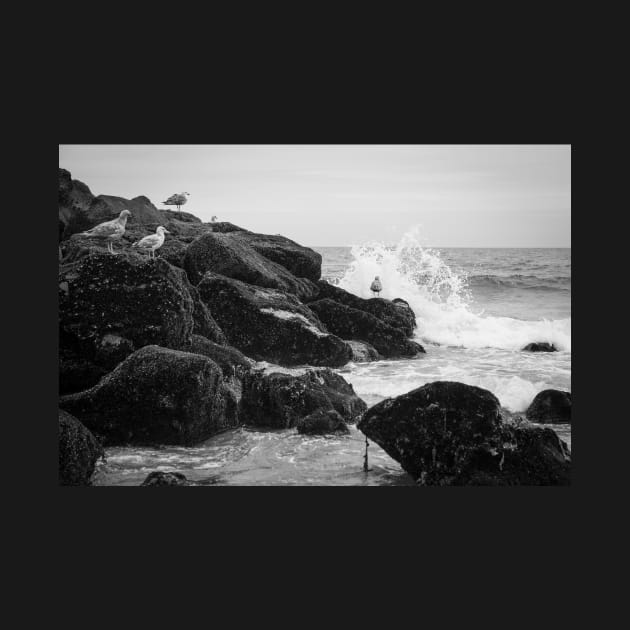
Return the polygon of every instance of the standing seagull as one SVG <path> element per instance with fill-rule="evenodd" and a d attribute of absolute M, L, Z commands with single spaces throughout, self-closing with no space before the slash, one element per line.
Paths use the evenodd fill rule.
<path fill-rule="evenodd" d="M 108 251 L 113 254 L 117 254 L 113 249 L 113 241 L 121 238 L 125 232 L 127 219 L 131 214 L 130 210 L 124 209 L 116 219 L 102 223 L 85 232 L 79 233 L 80 237 L 81 236 L 103 240 L 107 240 L 108 244 Z"/>
<path fill-rule="evenodd" d="M 176 205 L 179 212 L 182 204 L 183 205 L 188 201 L 186 196 L 190 196 L 188 192 L 183 192 L 172 195 L 166 201 L 162 202 L 165 205 Z"/>
<path fill-rule="evenodd" d="M 149 252 L 151 257 L 155 258 L 154 252 L 163 245 L 165 238 L 165 234 L 170 232 L 160 225 L 156 230 L 155 234 L 146 236 L 139 241 L 133 243 L 132 247 L 136 247 L 140 250 Z"/>
<path fill-rule="evenodd" d="M 382 290 L 382 285 L 380 281 L 379 276 L 376 276 L 370 287 L 371 291 L 379 295 Z"/>

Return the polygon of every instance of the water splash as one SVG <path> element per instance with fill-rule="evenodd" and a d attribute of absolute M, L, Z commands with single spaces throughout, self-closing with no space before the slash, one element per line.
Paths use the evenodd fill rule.
<path fill-rule="evenodd" d="M 484 316 L 482 312 L 476 312 L 466 273 L 452 269 L 442 258 L 439 252 L 421 244 L 420 230 L 416 227 L 405 234 L 394 248 L 375 241 L 351 248 L 352 262 L 339 282 L 339 286 L 363 298 L 373 297 L 368 287 L 377 274 L 384 285 L 380 296 L 388 299 L 401 298 L 408 302 L 416 314 L 418 323 L 417 336 L 422 342 L 469 348 L 491 347 L 518 351 L 530 342 L 548 342 L 565 351 L 571 351 L 571 319 L 547 320 L 524 320 L 507 317 Z"/>

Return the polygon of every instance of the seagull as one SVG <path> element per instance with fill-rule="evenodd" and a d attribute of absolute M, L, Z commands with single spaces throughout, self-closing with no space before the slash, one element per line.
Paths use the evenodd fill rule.
<path fill-rule="evenodd" d="M 382 285 L 380 281 L 379 276 L 375 276 L 375 278 L 370 287 L 371 291 L 379 295 L 382 290 Z"/>
<path fill-rule="evenodd" d="M 215 215 L 213 216 L 212 216 L 211 220 L 212 222 L 216 222 L 217 220 L 217 216 Z"/>
<path fill-rule="evenodd" d="M 79 233 L 79 235 L 90 238 L 94 238 L 102 240 L 107 240 L 108 244 L 108 251 L 113 254 L 117 254 L 113 249 L 113 241 L 121 238 L 125 232 L 127 219 L 131 214 L 130 210 L 124 209 L 116 219 L 102 223 L 85 232 Z"/>
<path fill-rule="evenodd" d="M 155 258 L 154 252 L 163 245 L 165 238 L 165 234 L 170 232 L 160 225 L 156 230 L 155 234 L 146 236 L 139 241 L 133 243 L 132 247 L 136 247 L 140 250 L 149 252 L 151 257 Z"/>
<path fill-rule="evenodd" d="M 182 204 L 183 206 L 187 201 L 187 194 L 189 197 L 189 192 L 183 192 L 181 193 L 177 193 L 169 197 L 166 201 L 162 202 L 165 205 L 176 205 L 179 212 Z"/>

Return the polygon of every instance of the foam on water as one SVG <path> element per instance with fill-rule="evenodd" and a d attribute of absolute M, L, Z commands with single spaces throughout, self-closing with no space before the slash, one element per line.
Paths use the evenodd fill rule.
<path fill-rule="evenodd" d="M 571 319 L 542 320 L 525 320 L 508 317 L 484 316 L 482 312 L 475 312 L 466 274 L 454 271 L 442 259 L 439 252 L 421 245 L 419 228 L 407 232 L 395 247 L 389 247 L 376 241 L 352 248 L 352 262 L 339 282 L 339 286 L 361 297 L 373 297 L 369 287 L 375 276 L 379 276 L 384 286 L 380 296 L 388 299 L 401 298 L 406 300 L 415 312 L 418 323 L 417 336 L 423 341 L 443 345 L 470 348 L 498 348 L 510 350 L 519 350 L 530 342 L 551 342 L 561 351 L 571 352 Z"/>

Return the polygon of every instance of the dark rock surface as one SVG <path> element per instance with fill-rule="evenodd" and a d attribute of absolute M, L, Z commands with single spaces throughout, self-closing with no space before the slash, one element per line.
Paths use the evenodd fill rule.
<path fill-rule="evenodd" d="M 526 411 L 526 417 L 529 421 L 543 424 L 548 423 L 556 423 L 571 424 L 571 415 L 572 401 L 570 392 L 563 391 L 552 389 L 547 389 L 538 393 Z"/>
<path fill-rule="evenodd" d="M 438 381 L 423 386 L 394 399 L 386 399 L 369 410 L 357 426 L 370 439 L 376 442 L 408 472 L 424 485 L 568 485 L 570 481 L 570 455 L 565 443 L 551 430 L 541 431 L 536 427 L 525 425 L 520 426 L 506 423 L 501 416 L 499 402 L 490 391 L 454 382 Z"/>
<path fill-rule="evenodd" d="M 194 304 L 184 272 L 161 260 L 145 261 L 121 255 L 100 254 L 90 256 L 75 264 L 62 267 L 59 278 L 60 354 L 70 361 L 74 358 L 84 365 L 91 363 L 99 367 L 112 368 L 134 350 L 146 345 L 155 344 L 172 349 L 186 349 L 190 343 L 194 323 L 193 318 Z M 69 382 L 63 378 L 62 391 L 69 391 Z M 82 369 L 85 375 L 90 369 Z"/>
<path fill-rule="evenodd" d="M 193 335 L 191 343 L 190 352 L 208 357 L 214 361 L 221 369 L 225 376 L 236 376 L 241 377 L 253 367 L 254 362 L 237 349 L 227 345 L 221 345 L 211 341 L 205 337 L 198 335 Z"/>
<path fill-rule="evenodd" d="M 351 360 L 356 363 L 369 362 L 379 360 L 381 357 L 375 348 L 369 344 L 365 342 L 353 340 L 345 340 L 348 345 L 352 348 L 352 356 Z"/>
<path fill-rule="evenodd" d="M 527 345 L 522 349 L 523 351 L 538 352 L 554 352 L 558 351 L 554 344 L 550 344 L 547 342 L 537 342 L 535 343 L 531 343 Z"/>
<path fill-rule="evenodd" d="M 348 362 L 353 354 L 351 348 L 338 337 L 329 333 L 316 316 L 294 296 L 278 291 L 258 287 L 216 274 L 206 273 L 198 288 L 202 300 L 209 308 L 213 316 L 225 334 L 230 344 L 255 360 L 262 360 L 286 366 L 303 365 L 338 367 Z"/>
<path fill-rule="evenodd" d="M 316 434 L 348 433 L 350 432 L 341 415 L 333 409 L 325 410 L 320 409 L 305 417 L 297 420 L 296 425 L 298 433 L 311 435 Z"/>
<path fill-rule="evenodd" d="M 243 383 L 243 393 L 240 405 L 240 418 L 246 424 L 260 427 L 289 428 L 295 426 L 298 420 L 320 410 L 324 411 L 335 410 L 346 423 L 356 422 L 367 409 L 367 405 L 356 395 L 352 386 L 339 375 L 326 370 L 309 370 L 303 375 L 294 375 L 276 372 L 268 374 L 254 373 L 247 376 Z"/>
<path fill-rule="evenodd" d="M 61 397 L 60 406 L 77 417 L 107 445 L 126 444 L 195 444 L 221 431 L 238 425 L 236 402 L 223 385 L 223 373 L 217 364 L 205 356 L 172 350 L 152 345 L 138 350 L 92 388 L 86 391 Z"/>
<path fill-rule="evenodd" d="M 187 248 L 184 259 L 184 267 L 192 283 L 196 284 L 200 282 L 206 272 L 211 272 L 261 287 L 272 288 L 296 295 L 300 298 L 315 295 L 318 289 L 311 280 L 295 277 L 283 266 L 268 259 L 260 254 L 247 243 L 243 241 L 243 233 L 216 233 L 212 232 L 195 239 Z"/>
<path fill-rule="evenodd" d="M 90 485 L 93 472 L 98 459 L 104 456 L 104 452 L 100 443 L 86 427 L 72 415 L 59 408 L 58 416 L 59 428 L 59 485 L 71 486 Z"/>
<path fill-rule="evenodd" d="M 323 280 L 316 282 L 319 290 L 316 296 L 304 299 L 305 303 L 328 298 L 346 306 L 369 313 L 392 327 L 401 329 L 407 337 L 411 337 L 416 326 L 416 320 L 414 312 L 405 301 L 398 298 L 392 301 L 381 298 L 373 298 L 367 299 L 361 298 Z"/>
<path fill-rule="evenodd" d="M 412 357 L 425 352 L 422 346 L 407 338 L 404 332 L 399 328 L 394 328 L 377 317 L 365 311 L 350 307 L 327 298 L 308 303 L 308 307 L 317 315 L 321 322 L 325 324 L 329 331 L 344 339 L 365 341 L 374 347 L 380 355 L 387 358 L 396 357 Z"/>
<path fill-rule="evenodd" d="M 207 306 L 201 299 L 197 288 L 189 284 L 188 289 L 193 301 L 193 333 L 205 337 L 211 341 L 221 345 L 227 345 L 227 339 L 220 327 L 212 316 Z"/>
<path fill-rule="evenodd" d="M 186 477 L 181 473 L 175 472 L 153 471 L 146 477 L 141 486 L 186 486 L 190 485 Z"/>

